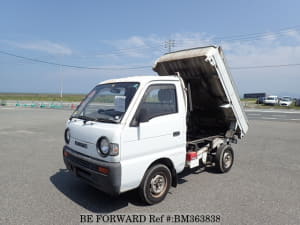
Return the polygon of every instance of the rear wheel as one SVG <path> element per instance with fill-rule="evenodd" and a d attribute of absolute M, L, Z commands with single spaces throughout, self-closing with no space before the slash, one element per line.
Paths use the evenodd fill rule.
<path fill-rule="evenodd" d="M 171 173 L 168 167 L 162 164 L 157 164 L 152 167 L 147 171 L 143 180 L 139 188 L 139 193 L 142 200 L 148 204 L 155 204 L 160 202 L 164 199 L 168 192 L 170 187 L 171 179 Z"/>
<path fill-rule="evenodd" d="M 228 172 L 231 168 L 233 164 L 234 160 L 234 155 L 232 147 L 229 145 L 222 145 L 217 149 L 216 156 L 216 168 L 220 173 L 224 173 Z"/>

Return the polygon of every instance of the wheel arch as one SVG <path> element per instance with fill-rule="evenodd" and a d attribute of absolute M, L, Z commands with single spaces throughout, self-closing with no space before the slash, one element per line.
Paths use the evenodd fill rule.
<path fill-rule="evenodd" d="M 155 165 L 159 164 L 163 164 L 163 165 L 167 166 L 171 173 L 171 177 L 172 179 L 171 183 L 172 187 L 176 187 L 177 185 L 177 173 L 175 169 L 174 165 L 171 159 L 167 158 L 162 158 L 158 159 L 151 163 L 146 170 L 143 176 L 143 180 L 148 170 Z M 142 183 L 142 181 L 140 182 Z"/>

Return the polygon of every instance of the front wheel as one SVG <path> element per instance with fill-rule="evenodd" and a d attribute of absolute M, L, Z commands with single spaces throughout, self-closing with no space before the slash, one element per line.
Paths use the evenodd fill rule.
<path fill-rule="evenodd" d="M 216 156 L 216 168 L 220 173 L 224 173 L 228 172 L 231 168 L 233 164 L 234 160 L 234 155 L 232 147 L 229 145 L 222 145 L 217 149 Z"/>
<path fill-rule="evenodd" d="M 170 187 L 171 181 L 171 173 L 168 167 L 162 164 L 158 164 L 148 169 L 142 182 L 139 188 L 139 193 L 142 200 L 148 204 L 152 205 L 160 202 L 164 199 L 168 192 Z"/>

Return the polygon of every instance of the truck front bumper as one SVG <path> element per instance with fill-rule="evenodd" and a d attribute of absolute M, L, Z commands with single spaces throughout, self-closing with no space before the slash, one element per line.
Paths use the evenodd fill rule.
<path fill-rule="evenodd" d="M 63 156 L 64 162 L 68 170 L 72 171 L 76 176 L 81 178 L 87 182 L 91 185 L 102 191 L 111 195 L 120 195 L 121 175 L 121 164 L 119 163 L 106 162 L 101 160 L 96 159 L 75 151 L 67 146 L 63 146 Z M 103 169 L 106 174 L 102 173 Z"/>

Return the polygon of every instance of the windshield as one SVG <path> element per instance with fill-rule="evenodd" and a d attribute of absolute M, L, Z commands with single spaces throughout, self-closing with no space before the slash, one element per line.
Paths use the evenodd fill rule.
<path fill-rule="evenodd" d="M 85 120 L 89 120 L 103 122 L 109 122 L 116 123 L 120 122 L 127 109 L 139 86 L 139 83 L 135 82 L 122 82 L 118 83 L 115 83 L 99 85 L 94 88 L 86 97 L 72 115 L 71 118 L 79 118 Z"/>
<path fill-rule="evenodd" d="M 291 101 L 291 98 L 289 97 L 283 97 L 282 100 L 285 101 Z"/>
<path fill-rule="evenodd" d="M 267 100 L 275 100 L 275 97 L 268 97 Z"/>

